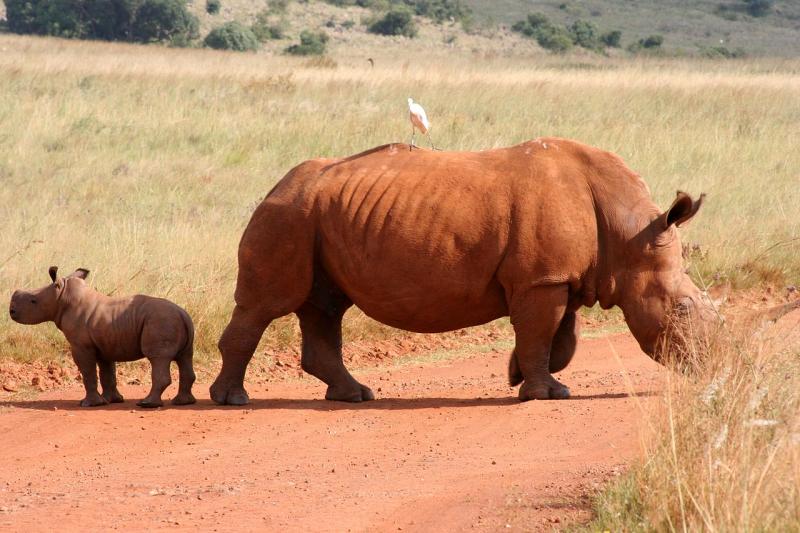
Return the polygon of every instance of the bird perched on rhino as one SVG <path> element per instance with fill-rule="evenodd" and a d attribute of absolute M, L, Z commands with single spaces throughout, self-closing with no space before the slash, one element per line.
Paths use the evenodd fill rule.
<path fill-rule="evenodd" d="M 436 150 L 430 135 L 430 123 L 423 107 L 419 104 L 413 101 L 413 99 L 408 97 L 409 114 L 412 125 L 412 135 L 410 143 L 412 147 L 416 146 L 414 142 L 416 130 L 419 130 L 422 134 L 427 135 L 429 141 L 432 149 Z"/>

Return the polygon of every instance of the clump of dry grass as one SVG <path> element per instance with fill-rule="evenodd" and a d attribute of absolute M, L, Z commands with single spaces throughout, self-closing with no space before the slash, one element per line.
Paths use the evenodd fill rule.
<path fill-rule="evenodd" d="M 726 327 L 703 353 L 694 353 L 691 374 L 669 373 L 664 395 L 655 413 L 645 413 L 650 428 L 645 433 L 645 461 L 599 496 L 596 503 L 597 519 L 590 525 L 589 530 L 635 531 L 796 531 L 800 525 L 800 360 L 800 320 L 795 319 L 769 330 L 757 323 Z"/>

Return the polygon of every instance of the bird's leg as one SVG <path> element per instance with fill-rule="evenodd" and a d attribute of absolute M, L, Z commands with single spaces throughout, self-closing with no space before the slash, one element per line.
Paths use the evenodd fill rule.
<path fill-rule="evenodd" d="M 412 125 L 412 134 L 410 144 L 410 150 L 412 150 L 415 145 L 415 135 L 416 131 L 414 127 Z"/>
<path fill-rule="evenodd" d="M 431 146 L 432 150 L 439 150 L 434 144 L 431 137 L 430 133 L 428 131 L 427 135 L 429 142 Z"/>

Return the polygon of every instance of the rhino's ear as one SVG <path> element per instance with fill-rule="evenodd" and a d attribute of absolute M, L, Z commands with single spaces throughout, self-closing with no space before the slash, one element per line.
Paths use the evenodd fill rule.
<path fill-rule="evenodd" d="M 682 191 L 677 191 L 676 199 L 667 211 L 662 216 L 664 230 L 674 224 L 679 227 L 685 222 L 691 219 L 697 212 L 700 208 L 705 197 L 705 193 L 701 194 L 698 200 L 693 200 L 690 195 Z"/>
<path fill-rule="evenodd" d="M 53 282 L 55 282 L 57 278 L 57 274 L 58 268 L 57 266 L 50 266 L 48 271 L 50 277 Z"/>
<path fill-rule="evenodd" d="M 70 275 L 69 277 L 73 277 L 78 278 L 85 280 L 90 272 L 88 269 L 82 268 L 78 268 L 75 272 Z"/>

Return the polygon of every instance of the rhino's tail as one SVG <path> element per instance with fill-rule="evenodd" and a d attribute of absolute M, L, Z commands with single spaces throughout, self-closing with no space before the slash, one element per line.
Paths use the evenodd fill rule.
<path fill-rule="evenodd" d="M 549 372 L 554 373 L 563 370 L 570 362 L 576 350 L 580 327 L 576 312 L 567 312 L 563 318 L 552 341 L 549 365 Z M 516 351 L 513 351 L 509 363 L 509 385 L 514 386 L 519 385 L 524 379 L 519 366 Z"/>
<path fill-rule="evenodd" d="M 193 322 L 189 314 L 181 306 L 179 308 L 187 333 L 187 341 L 184 347 L 178 355 L 178 358 L 187 357 L 190 361 L 193 357 L 193 348 L 195 332 Z"/>

